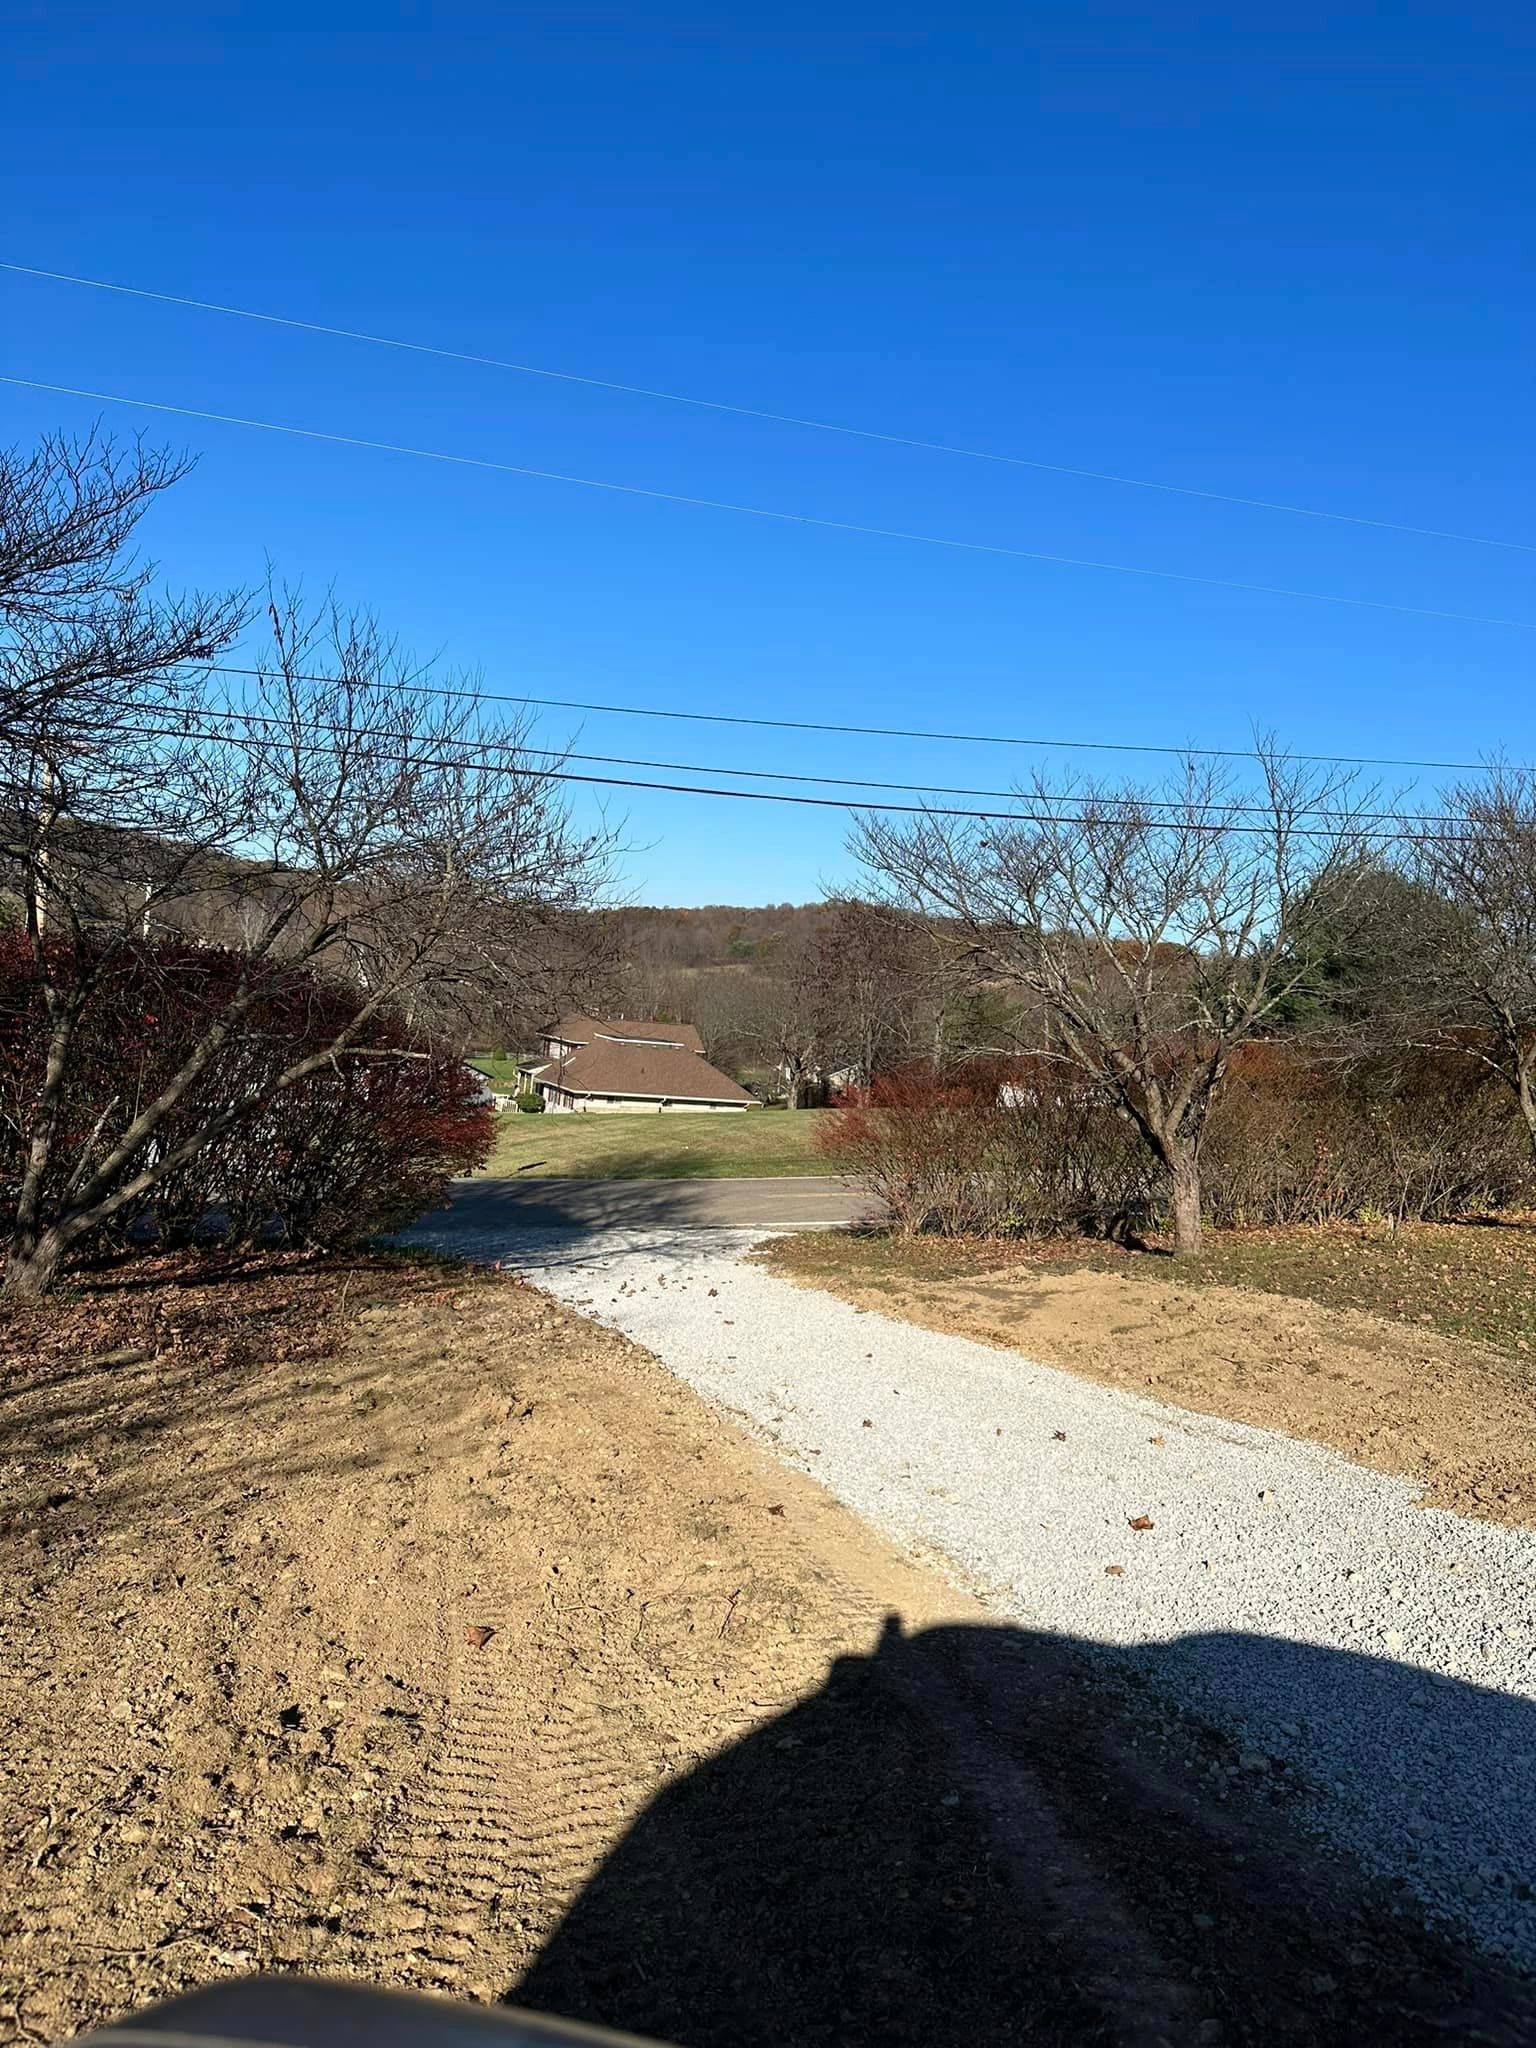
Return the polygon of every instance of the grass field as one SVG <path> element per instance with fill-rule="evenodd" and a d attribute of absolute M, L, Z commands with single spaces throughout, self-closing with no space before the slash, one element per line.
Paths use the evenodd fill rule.
<path fill-rule="evenodd" d="M 519 1078 L 517 1057 L 509 1055 L 473 1055 L 466 1063 L 484 1075 L 498 1088 L 516 1087 Z"/>
<path fill-rule="evenodd" d="M 813 1142 L 821 1111 L 750 1111 L 724 1114 L 505 1114 L 499 1122 L 495 1148 L 484 1172 L 493 1177 L 569 1177 L 611 1179 L 679 1179 L 815 1175 L 830 1170 Z"/>

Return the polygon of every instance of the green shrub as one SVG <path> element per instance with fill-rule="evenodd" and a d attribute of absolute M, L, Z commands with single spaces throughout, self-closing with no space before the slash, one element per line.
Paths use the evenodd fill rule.
<path fill-rule="evenodd" d="M 516 1106 L 520 1112 L 532 1114 L 544 1113 L 546 1106 L 543 1096 L 535 1090 L 527 1090 L 516 1096 Z"/>

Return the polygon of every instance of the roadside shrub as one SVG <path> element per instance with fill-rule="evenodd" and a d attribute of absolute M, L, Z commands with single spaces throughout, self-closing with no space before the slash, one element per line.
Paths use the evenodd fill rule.
<path fill-rule="evenodd" d="M 977 1076 L 959 1073 L 943 1076 L 917 1071 L 879 1076 L 860 1102 L 829 1112 L 817 1129 L 817 1144 L 840 1169 L 856 1178 L 888 1208 L 895 1228 L 906 1235 L 929 1229 L 955 1235 L 991 1228 L 997 1206 L 992 1183 L 1002 1158 L 995 1087 L 990 1094 Z"/>
<path fill-rule="evenodd" d="M 1331 1222 L 1375 1215 L 1392 1222 L 1442 1219 L 1536 1201 L 1528 1153 L 1498 1083 L 1472 1059 L 1420 1052 L 1379 1055 L 1349 1064 L 1323 1062 L 1295 1045 L 1262 1042 L 1240 1049 L 1211 1122 L 1202 1159 L 1207 1219 L 1226 1226 Z M 1129 1119 L 1085 1079 L 1047 1059 L 1019 1059 L 889 1075 L 825 1118 L 817 1138 L 829 1161 L 887 1204 L 897 1231 L 987 1235 L 1075 1230 L 1121 1237 L 1159 1216 L 1166 1196 L 1154 1162 Z"/>
<path fill-rule="evenodd" d="M 1326 1223 L 1374 1214 L 1393 1222 L 1440 1220 L 1527 1202 L 1535 1197 L 1528 1152 L 1509 1112 L 1507 1094 L 1489 1071 L 1472 1058 L 1414 1049 L 1382 1053 L 1343 1064 L 1320 1061 L 1296 1045 L 1274 1042 L 1249 1045 L 1235 1061 L 1206 1138 L 1203 1176 L 1208 1214 L 1219 1225 Z"/>
<path fill-rule="evenodd" d="M 544 1113 L 546 1106 L 545 1098 L 537 1090 L 526 1090 L 516 1095 L 516 1107 L 521 1113 L 534 1114 Z"/>
<path fill-rule="evenodd" d="M 161 1242 L 186 1242 L 198 1235 L 210 1213 L 222 1213 L 226 1243 L 250 1244 L 275 1224 L 286 1242 L 301 1247 L 340 1246 L 401 1225 L 446 1199 L 448 1179 L 484 1162 L 495 1114 L 459 1061 L 443 1053 L 417 1054 L 388 1029 L 369 1031 L 367 1052 L 346 1056 L 277 1095 L 148 1196 L 141 1216 Z"/>
<path fill-rule="evenodd" d="M 900 1232 L 934 1231 L 949 1235 L 1052 1230 L 1086 1224 L 1145 1202 L 1148 1171 L 1134 1131 L 1092 1088 L 1047 1060 L 961 1063 L 940 1071 L 918 1067 L 879 1077 L 856 1099 L 829 1113 L 818 1130 L 818 1143 L 829 1159 L 883 1200 Z"/>
<path fill-rule="evenodd" d="M 298 974 L 250 1012 L 240 1033 L 217 1051 L 137 1163 L 154 1164 L 232 1101 L 251 1093 L 252 1108 L 189 1161 L 114 1216 L 110 1235 L 119 1242 L 150 1234 L 166 1245 L 192 1242 L 218 1217 L 227 1243 L 248 1244 L 274 1224 L 288 1242 L 302 1246 L 339 1245 L 400 1224 L 446 1197 L 448 1178 L 482 1163 L 492 1144 L 495 1112 L 460 1059 L 413 1039 L 395 1019 L 375 1015 L 356 1046 L 289 1088 L 275 1092 L 276 1078 L 297 1055 L 331 1042 L 355 998 L 313 974 Z M 66 1142 L 54 1150 L 58 1174 L 84 1173 L 124 1138 L 140 1105 L 156 1097 L 220 1012 L 240 971 L 239 955 L 219 949 L 163 945 L 101 960 L 105 979 L 82 1019 L 83 1048 L 59 1111 Z M 15 1206 L 46 1039 L 42 999 L 26 942 L 0 938 L 0 1200 Z"/>

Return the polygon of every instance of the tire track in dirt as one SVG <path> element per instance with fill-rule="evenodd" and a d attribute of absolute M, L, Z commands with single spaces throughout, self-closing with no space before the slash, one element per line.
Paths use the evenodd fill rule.
<path fill-rule="evenodd" d="M 505 1992 L 631 1822 L 678 1771 L 793 1706 L 803 1694 L 804 1682 L 746 1686 L 750 1699 L 720 1689 L 681 1741 L 658 1730 L 651 1704 L 670 1682 L 644 1654 L 647 1634 L 667 1652 L 672 1647 L 657 1615 L 679 1599 L 679 1588 L 665 1580 L 654 1587 L 632 1632 L 607 1625 L 586 1601 L 574 1601 L 572 1621 L 550 1600 L 542 1610 L 543 1638 L 534 1649 L 511 1610 L 478 1602 L 474 1610 L 494 1632 L 483 1650 L 445 1641 L 448 1686 L 429 1750 L 381 1849 L 377 1865 L 390 1886 L 388 1906 L 373 1909 L 364 1939 L 371 1967 L 387 1978 L 403 1972 L 430 1988 L 493 1997 Z M 826 1659 L 875 1639 L 889 1604 L 828 1566 L 798 1527 L 786 1526 L 773 1539 L 789 1579 L 814 1588 Z M 728 1603 L 714 1640 L 724 1643 L 749 1581 Z M 529 1696 L 529 1663 L 541 1673 L 541 1691 Z"/>

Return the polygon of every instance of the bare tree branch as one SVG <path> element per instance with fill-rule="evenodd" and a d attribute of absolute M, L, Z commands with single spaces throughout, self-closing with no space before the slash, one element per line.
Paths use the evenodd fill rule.
<path fill-rule="evenodd" d="M 975 968 L 1023 999 L 1039 1033 L 1015 1047 L 1062 1060 L 1111 1092 L 1169 1176 L 1179 1251 L 1195 1250 L 1200 1242 L 1200 1150 L 1234 1048 L 1258 1032 L 1313 975 L 1323 932 L 1334 933 L 1370 846 L 1351 779 L 1318 775 L 1263 742 L 1256 751 L 1262 821 L 1226 769 L 1191 756 L 1157 794 L 1085 782 L 1064 792 L 1037 781 L 1020 795 L 1018 820 L 984 825 L 931 816 L 909 826 L 872 816 L 862 821 L 853 846 L 888 897 L 963 933 Z"/>

